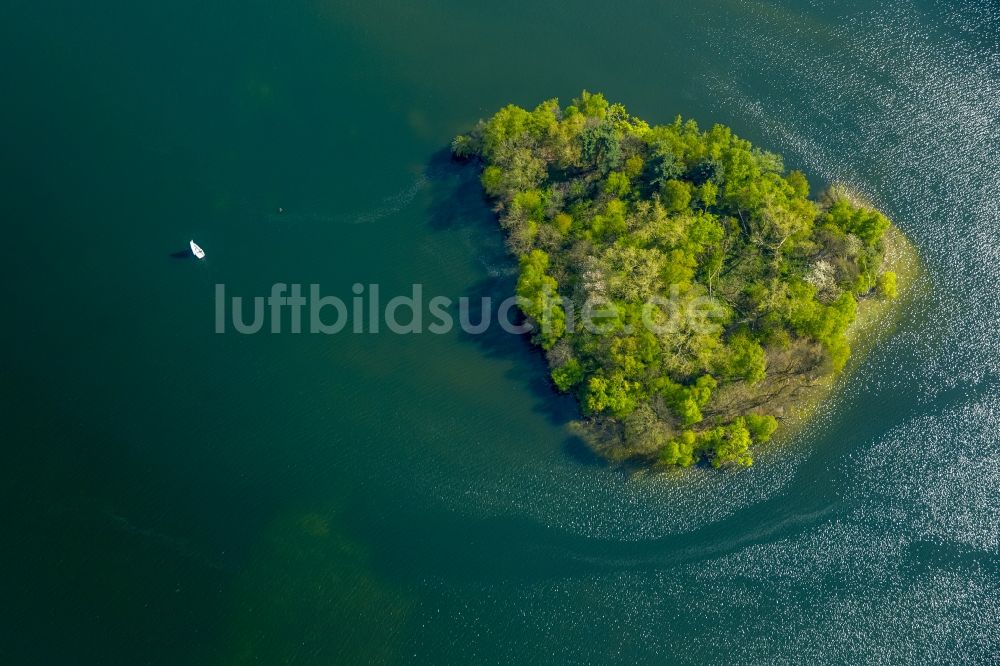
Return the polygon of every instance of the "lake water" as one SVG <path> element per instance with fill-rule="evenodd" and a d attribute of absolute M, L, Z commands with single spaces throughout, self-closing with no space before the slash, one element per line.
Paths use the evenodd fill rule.
<path fill-rule="evenodd" d="M 73 2 L 8 0 L 0 5 L 0 189 L 3 205 L 0 516 L 0 662 L 9 664 L 658 663 L 990 663 L 1000 652 L 1000 205 L 1000 23 L 994 0 L 565 3 L 535 0 L 506 3 L 362 1 Z M 512 265 L 474 175 L 446 158 L 451 137 L 510 101 L 527 106 L 556 95 L 566 103 L 583 88 L 600 91 L 652 123 L 693 116 L 705 127 L 719 121 L 809 173 L 815 187 L 843 180 L 876 201 L 916 243 L 925 275 L 885 345 L 859 361 L 812 426 L 786 445 L 762 451 L 751 470 L 632 478 L 595 460 L 566 430 L 576 406 L 549 391 L 541 357 L 512 335 L 214 334 L 215 283 L 234 296 L 266 296 L 274 282 L 321 284 L 324 292 L 349 297 L 352 283 L 378 283 L 386 296 L 408 293 L 413 282 L 438 295 L 505 296 L 512 291 Z M 184 256 L 191 237 L 209 253 L 202 263 Z"/>

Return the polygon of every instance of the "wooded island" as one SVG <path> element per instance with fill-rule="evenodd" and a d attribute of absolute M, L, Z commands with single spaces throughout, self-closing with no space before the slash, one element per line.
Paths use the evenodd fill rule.
<path fill-rule="evenodd" d="M 455 156 L 479 162 L 484 193 L 494 202 L 510 251 L 519 258 L 518 303 L 534 329 L 533 340 L 544 349 L 556 389 L 577 394 L 584 416 L 580 431 L 596 450 L 611 459 L 687 467 L 703 459 L 712 465 L 752 465 L 751 446 L 768 441 L 781 420 L 816 383 L 842 370 L 851 353 L 847 332 L 863 299 L 894 299 L 897 275 L 883 267 L 889 219 L 840 188 L 832 188 L 813 201 L 806 177 L 799 171 L 786 172 L 781 156 L 756 148 L 721 124 L 703 132 L 692 119 L 653 127 L 597 94 L 584 93 L 564 109 L 552 99 L 529 111 L 510 104 L 452 143 Z"/>

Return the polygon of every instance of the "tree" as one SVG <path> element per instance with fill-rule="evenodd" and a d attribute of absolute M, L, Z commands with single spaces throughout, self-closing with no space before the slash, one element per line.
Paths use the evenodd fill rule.
<path fill-rule="evenodd" d="M 607 249 L 602 258 L 602 264 L 607 267 L 609 276 L 607 281 L 608 293 L 612 298 L 628 302 L 644 302 L 656 294 L 661 286 L 660 276 L 665 260 L 664 254 L 655 248 L 643 248 L 619 244 L 615 244 Z"/>
<path fill-rule="evenodd" d="M 762 346 L 745 332 L 741 332 L 732 336 L 725 348 L 725 352 L 717 363 L 717 368 L 722 375 L 729 379 L 741 379 L 751 384 L 757 384 L 766 377 L 766 355 Z"/>
<path fill-rule="evenodd" d="M 758 148 L 720 124 L 702 132 L 697 123 L 678 117 L 668 124 L 652 126 L 629 115 L 625 107 L 585 91 L 563 110 L 553 98 L 529 111 L 509 105 L 452 143 L 456 158 L 480 160 L 482 185 L 499 215 L 509 249 L 521 259 L 516 289 L 521 309 L 534 329 L 533 341 L 547 351 L 553 384 L 560 391 L 574 391 L 592 427 L 615 443 L 613 456 L 687 467 L 701 460 L 720 466 L 752 464 L 751 447 L 769 441 L 779 424 L 772 414 L 794 405 L 795 395 L 822 375 L 840 371 L 851 354 L 846 334 L 857 313 L 858 301 L 874 291 L 886 299 L 897 293 L 897 275 L 882 271 L 887 217 L 838 188 L 813 202 L 807 178 L 799 171 L 786 172 L 781 156 Z M 582 313 L 585 303 L 600 303 L 597 326 L 567 325 L 569 302 Z"/>
<path fill-rule="evenodd" d="M 658 383 L 660 394 L 677 415 L 683 426 L 690 426 L 702 421 L 703 417 L 701 410 L 708 402 L 712 392 L 717 386 L 716 380 L 711 375 L 702 375 L 690 388 L 675 383 L 667 378 L 662 378 Z"/>
<path fill-rule="evenodd" d="M 632 155 L 625 160 L 624 171 L 625 175 L 631 180 L 637 178 L 641 175 L 645 164 L 643 158 L 638 155 Z"/>
<path fill-rule="evenodd" d="M 676 143 L 673 136 L 668 134 L 665 137 L 661 131 L 659 140 L 653 145 L 650 156 L 651 176 L 650 181 L 651 185 L 658 188 L 664 186 L 666 182 L 677 179 L 684 174 L 684 164 L 675 152 Z"/>
<path fill-rule="evenodd" d="M 494 115 L 486 125 L 483 131 L 483 151 L 485 155 L 492 158 L 503 155 L 505 151 L 510 149 L 512 145 L 521 141 L 527 132 L 530 115 L 527 111 L 514 105 L 509 105 L 504 107 Z"/>
<path fill-rule="evenodd" d="M 581 137 L 581 150 L 582 158 L 585 162 L 594 164 L 601 173 L 605 174 L 620 167 L 623 160 L 620 135 L 610 123 L 605 122 L 585 129 Z"/>
<path fill-rule="evenodd" d="M 752 440 L 744 417 L 739 417 L 727 426 L 714 429 L 707 438 L 712 450 L 712 466 L 717 468 L 726 464 L 748 467 L 754 463 L 749 451 Z"/>
<path fill-rule="evenodd" d="M 484 189 L 489 196 L 498 196 L 502 193 L 503 177 L 503 173 L 502 168 L 492 165 L 485 168 L 481 176 L 481 182 Z"/>
<path fill-rule="evenodd" d="M 589 413 L 596 414 L 607 411 L 619 419 L 625 418 L 636 408 L 640 394 L 640 388 L 637 383 L 626 380 L 622 374 L 616 373 L 609 377 L 600 374 L 593 376 L 589 379 L 586 387 L 584 404 Z"/>
<path fill-rule="evenodd" d="M 584 376 L 582 367 L 577 359 L 572 358 L 565 363 L 552 371 L 551 375 L 554 383 L 560 391 L 566 392 L 581 382 Z"/>
<path fill-rule="evenodd" d="M 890 224 L 889 220 L 881 213 L 875 210 L 853 205 L 846 197 L 837 198 L 822 218 L 825 223 L 832 224 L 841 229 L 858 237 L 867 245 L 871 246 L 878 242 Z"/>
<path fill-rule="evenodd" d="M 672 439 L 661 449 L 659 459 L 662 464 L 669 465 L 675 465 L 683 467 L 687 467 L 693 464 L 696 460 L 696 455 L 695 450 L 698 443 L 698 439 L 694 432 L 690 430 L 684 430 L 680 437 Z"/>
<path fill-rule="evenodd" d="M 891 271 L 886 271 L 879 276 L 877 286 L 878 292 L 883 298 L 892 299 L 896 298 L 898 294 L 897 279 L 896 273 Z"/>
<path fill-rule="evenodd" d="M 624 438 L 627 449 L 632 456 L 658 454 L 667 444 L 670 438 L 669 430 L 657 416 L 655 412 L 649 404 L 644 402 L 637 407 L 624 421 Z"/>
<path fill-rule="evenodd" d="M 673 213 L 679 213 L 689 210 L 693 195 L 692 186 L 686 182 L 672 179 L 666 181 L 663 185 L 661 193 L 663 204 L 667 211 Z"/>
<path fill-rule="evenodd" d="M 770 440 L 772 435 L 778 426 L 777 420 L 773 416 L 754 413 L 750 412 L 744 418 L 746 426 L 754 443 L 765 443 Z"/>
<path fill-rule="evenodd" d="M 603 119 L 609 106 L 607 101 L 601 93 L 592 94 L 584 90 L 579 98 L 573 100 L 572 104 L 585 116 L 589 118 L 594 118 Z"/>
<path fill-rule="evenodd" d="M 537 325 L 535 333 L 544 349 L 550 349 L 566 331 L 565 320 L 565 312 L 562 307 L 555 279 L 545 273 L 549 263 L 549 256 L 541 250 L 533 250 L 521 259 L 521 271 L 517 285 L 518 305 L 524 313 L 535 321 Z"/>
<path fill-rule="evenodd" d="M 630 190 L 630 184 L 629 177 L 623 172 L 616 171 L 608 174 L 604 187 L 604 192 L 612 196 L 619 199 L 627 196 Z"/>
<path fill-rule="evenodd" d="M 804 199 L 808 197 L 810 188 L 806 176 L 800 171 L 795 170 L 789 173 L 786 180 L 793 189 L 796 197 Z"/>
<path fill-rule="evenodd" d="M 572 216 L 564 212 L 560 212 L 552 219 L 553 226 L 563 235 L 568 234 L 572 226 L 573 220 Z"/>

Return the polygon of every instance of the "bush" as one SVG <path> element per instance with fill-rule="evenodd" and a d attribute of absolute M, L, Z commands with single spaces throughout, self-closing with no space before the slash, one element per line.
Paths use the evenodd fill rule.
<path fill-rule="evenodd" d="M 897 277 L 896 273 L 891 271 L 886 271 L 879 276 L 877 283 L 877 289 L 880 296 L 887 299 L 893 299 L 898 296 Z"/>
<path fill-rule="evenodd" d="M 561 391 L 573 391 L 597 429 L 618 444 L 606 447 L 609 456 L 619 460 L 632 456 L 685 467 L 703 459 L 716 466 L 752 464 L 751 445 L 769 441 L 779 422 L 765 412 L 787 407 L 785 399 L 823 374 L 839 371 L 851 355 L 845 332 L 855 318 L 859 296 L 876 289 L 883 298 L 896 297 L 896 275 L 879 271 L 888 218 L 835 189 L 814 203 L 805 174 L 785 171 L 781 156 L 758 149 L 720 124 L 703 133 L 692 120 L 651 127 L 601 96 L 584 93 L 563 111 L 555 99 L 544 102 L 531 112 L 510 105 L 452 144 L 455 156 L 480 158 L 483 188 L 496 205 L 509 247 L 521 260 L 516 289 L 521 309 L 535 327 L 534 342 L 549 352 L 553 385 Z M 569 316 L 568 303 L 582 313 L 587 302 L 603 304 L 586 318 L 592 326 Z"/>

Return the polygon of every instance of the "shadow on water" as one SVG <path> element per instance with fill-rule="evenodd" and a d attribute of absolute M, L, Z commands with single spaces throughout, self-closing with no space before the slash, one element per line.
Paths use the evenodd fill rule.
<path fill-rule="evenodd" d="M 587 467 L 600 468 L 605 468 L 611 466 L 608 461 L 595 453 L 587 444 L 584 440 L 577 436 L 571 436 L 564 441 L 562 447 L 563 453 L 570 459 L 579 464 Z"/>
<path fill-rule="evenodd" d="M 195 258 L 190 249 L 185 249 L 172 252 L 169 255 L 170 258 L 176 260 L 189 260 Z"/>
<path fill-rule="evenodd" d="M 491 230 L 493 234 L 497 234 L 495 217 L 484 198 L 479 181 L 476 165 L 468 161 L 454 159 L 448 149 L 443 149 L 434 153 L 429 160 L 426 172 L 430 181 L 432 198 L 429 210 L 430 228 L 441 231 L 472 227 Z M 502 244 L 494 243 L 493 249 L 499 248 L 502 252 Z M 507 257 L 508 262 L 513 265 L 512 261 Z"/>
<path fill-rule="evenodd" d="M 449 150 L 441 150 L 434 154 L 428 164 L 427 172 L 431 182 L 431 202 L 429 206 L 429 225 L 437 231 L 466 231 L 471 242 L 471 250 L 488 271 L 488 276 L 463 291 L 468 298 L 468 312 L 464 319 L 473 330 L 486 322 L 490 323 L 481 333 L 470 332 L 463 326 L 459 334 L 462 341 L 476 346 L 486 357 L 515 362 L 505 376 L 524 385 L 534 398 L 536 411 L 544 415 L 551 424 L 561 427 L 580 416 L 574 397 L 556 393 L 552 386 L 543 352 L 531 343 L 529 334 L 511 333 L 499 325 L 500 305 L 515 293 L 517 269 L 516 262 L 506 251 L 496 217 L 483 195 L 476 164 L 454 159 Z M 570 435 L 562 444 L 563 453 L 577 463 L 589 466 L 606 466 L 606 462 L 592 452 L 580 438 Z M 512 326 L 524 324 L 521 313 L 515 309 L 509 311 L 507 319 Z"/>

